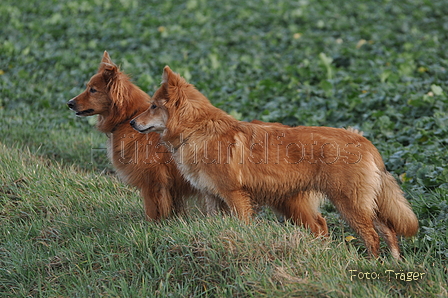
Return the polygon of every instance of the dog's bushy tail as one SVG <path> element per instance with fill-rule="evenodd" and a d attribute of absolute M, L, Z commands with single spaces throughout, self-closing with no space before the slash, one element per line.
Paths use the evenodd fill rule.
<path fill-rule="evenodd" d="M 409 237 L 415 235 L 417 232 L 419 227 L 417 218 L 414 212 L 413 212 L 409 203 L 404 196 L 402 191 L 394 177 L 389 172 L 385 171 L 381 173 L 381 189 L 377 197 L 378 213 L 378 217 L 388 225 L 394 229 L 397 234 Z"/>

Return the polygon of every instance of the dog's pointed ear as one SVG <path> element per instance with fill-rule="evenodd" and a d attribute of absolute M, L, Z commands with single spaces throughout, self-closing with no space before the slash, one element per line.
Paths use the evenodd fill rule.
<path fill-rule="evenodd" d="M 174 75 L 175 77 L 175 73 L 171 70 L 169 66 L 165 66 L 163 70 L 162 79 L 162 84 L 167 84 L 169 85 L 170 80 Z"/>
<path fill-rule="evenodd" d="M 114 64 L 110 58 L 110 57 L 107 51 L 104 51 L 103 55 L 102 60 L 101 62 L 103 63 L 110 64 Z"/>
<path fill-rule="evenodd" d="M 102 60 L 100 66 L 98 70 L 98 73 L 102 73 L 104 78 L 107 82 L 114 78 L 118 72 L 118 68 L 112 61 L 106 50 L 103 55 Z"/>
<path fill-rule="evenodd" d="M 185 90 L 188 84 L 180 75 L 175 73 L 171 70 L 169 66 L 165 66 L 163 70 L 162 79 L 162 87 L 167 94 L 167 101 L 165 106 L 169 107 L 178 106 L 186 102 L 187 98 Z"/>
<path fill-rule="evenodd" d="M 175 88 L 178 89 L 182 90 L 186 88 L 189 84 L 185 79 L 178 74 L 172 71 L 169 66 L 165 66 L 163 70 L 162 80 L 162 84 L 165 85 L 171 89 Z"/>

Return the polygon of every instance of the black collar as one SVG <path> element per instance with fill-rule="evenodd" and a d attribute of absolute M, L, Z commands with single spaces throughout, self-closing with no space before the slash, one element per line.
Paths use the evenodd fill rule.
<path fill-rule="evenodd" d="M 109 133 L 106 133 L 107 137 L 110 138 L 110 135 L 114 133 L 118 128 L 118 126 L 119 126 L 127 122 L 129 122 L 135 117 L 138 112 L 136 109 L 131 115 L 131 116 L 120 122 L 115 125 Z"/>

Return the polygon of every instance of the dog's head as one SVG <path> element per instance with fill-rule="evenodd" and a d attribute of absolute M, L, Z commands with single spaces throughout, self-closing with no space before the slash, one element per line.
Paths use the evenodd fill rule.
<path fill-rule="evenodd" d="M 66 103 L 71 110 L 75 111 L 77 116 L 89 116 L 98 114 L 101 115 L 108 113 L 112 104 L 112 100 L 109 95 L 112 83 L 116 78 L 119 73 L 119 69 L 111 60 L 107 52 L 105 50 L 98 72 L 88 82 L 85 90 L 80 94 Z"/>
<path fill-rule="evenodd" d="M 132 127 L 141 133 L 156 132 L 161 133 L 166 129 L 169 113 L 169 109 L 179 105 L 185 96 L 183 91 L 185 87 L 189 85 L 186 81 L 177 74 L 175 74 L 167 65 L 163 72 L 163 78 L 161 86 L 154 94 L 151 101 L 150 106 L 147 110 L 132 120 L 130 123 Z"/>
<path fill-rule="evenodd" d="M 138 131 L 143 133 L 156 132 L 165 134 L 175 135 L 190 130 L 199 125 L 201 121 L 207 119 L 209 113 L 214 113 L 218 111 L 225 114 L 224 112 L 212 106 L 208 99 L 193 86 L 178 74 L 174 73 L 167 65 L 163 71 L 162 84 L 154 94 L 150 102 L 150 107 L 144 112 L 131 121 L 131 126 Z"/>

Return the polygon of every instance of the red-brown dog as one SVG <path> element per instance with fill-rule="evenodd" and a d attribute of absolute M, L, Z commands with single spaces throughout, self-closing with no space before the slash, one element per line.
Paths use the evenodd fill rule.
<path fill-rule="evenodd" d="M 97 129 L 109 135 L 109 140 L 107 145 L 109 156 L 120 178 L 127 183 L 140 189 L 143 198 L 145 211 L 147 219 L 157 220 L 168 216 L 174 212 L 178 212 L 183 210 L 185 199 L 193 196 L 197 196 L 197 192 L 191 186 L 180 174 L 172 159 L 170 152 L 161 144 L 159 134 L 155 133 L 144 135 L 135 132 L 129 124 L 130 120 L 137 115 L 145 111 L 149 106 L 150 97 L 130 81 L 129 77 L 121 71 L 111 60 L 107 52 L 105 51 L 98 71 L 87 84 L 86 90 L 68 102 L 68 106 L 79 116 L 85 116 L 98 115 Z"/>
<path fill-rule="evenodd" d="M 318 194 L 327 197 L 336 207 L 346 221 L 363 239 L 370 255 L 377 257 L 379 253 L 379 237 L 376 229 L 384 237 L 394 257 L 398 259 L 400 255 L 396 233 L 410 237 L 418 231 L 418 221 L 393 176 L 388 172 L 378 151 L 370 141 L 354 131 L 325 127 L 287 127 L 277 124 L 240 122 L 212 105 L 206 97 L 169 68 L 165 66 L 162 85 L 155 93 L 148 110 L 130 122 L 134 128 L 143 133 L 158 132 L 165 144 L 173 148 L 173 156 L 182 174 L 197 188 L 213 197 L 221 199 L 241 218 L 247 221 L 253 212 L 253 202 L 268 205 L 299 223 L 304 215 L 310 222 L 316 219 Z"/>

